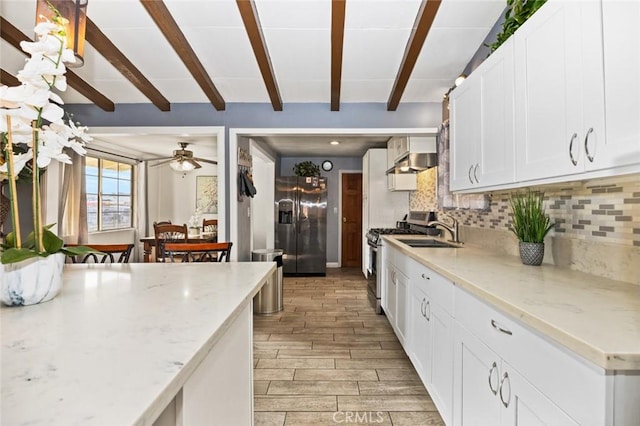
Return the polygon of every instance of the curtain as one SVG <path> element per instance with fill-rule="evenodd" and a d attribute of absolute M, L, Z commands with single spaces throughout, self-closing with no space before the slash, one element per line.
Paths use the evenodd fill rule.
<path fill-rule="evenodd" d="M 61 235 L 66 243 L 75 244 L 88 244 L 87 205 L 86 186 L 84 173 L 85 167 L 85 157 L 72 152 L 71 156 L 72 164 L 64 164 L 63 171 L 61 194 L 58 211 L 58 222 L 60 226 Z"/>

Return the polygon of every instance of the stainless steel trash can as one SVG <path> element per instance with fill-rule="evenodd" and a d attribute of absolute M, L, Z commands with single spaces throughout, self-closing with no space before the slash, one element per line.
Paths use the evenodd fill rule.
<path fill-rule="evenodd" d="M 279 312 L 283 309 L 283 249 L 261 249 L 252 251 L 252 261 L 265 261 L 276 262 L 276 270 L 267 280 L 263 287 L 256 295 L 253 300 L 253 306 L 254 314 L 265 315 L 273 314 Z"/>

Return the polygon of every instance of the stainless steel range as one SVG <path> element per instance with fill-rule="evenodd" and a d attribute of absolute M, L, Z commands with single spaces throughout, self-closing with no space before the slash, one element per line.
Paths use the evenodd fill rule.
<path fill-rule="evenodd" d="M 411 212 L 408 221 L 409 227 L 395 228 L 373 228 L 368 231 L 366 235 L 368 245 L 370 250 L 368 274 L 368 296 L 378 315 L 382 313 L 381 302 L 381 289 L 382 277 L 380 274 L 382 270 L 382 257 L 383 246 L 382 235 L 389 235 L 428 234 L 435 235 L 440 232 L 433 227 L 428 226 L 429 222 L 434 220 L 435 216 L 432 212 Z"/>

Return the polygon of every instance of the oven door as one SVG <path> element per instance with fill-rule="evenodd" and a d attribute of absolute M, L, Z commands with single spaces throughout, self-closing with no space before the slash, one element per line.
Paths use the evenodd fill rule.
<path fill-rule="evenodd" d="M 368 286 L 368 296 L 371 303 L 377 313 L 381 313 L 380 296 L 380 280 L 378 276 L 379 271 L 378 271 L 380 263 L 379 254 L 379 247 L 369 244 L 369 249 L 370 253 L 369 257 L 368 278 L 367 282 Z"/>

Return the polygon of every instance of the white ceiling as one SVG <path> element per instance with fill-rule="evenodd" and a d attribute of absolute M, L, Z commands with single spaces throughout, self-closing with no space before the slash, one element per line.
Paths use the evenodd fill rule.
<path fill-rule="evenodd" d="M 331 33 L 331 0 L 255 0 L 267 47 L 283 103 L 293 102 L 330 103 Z M 341 102 L 387 102 L 418 12 L 420 0 L 347 0 L 346 7 L 341 91 Z M 235 0 L 163 0 L 226 102 L 270 102 Z M 439 102 L 465 67 L 505 8 L 505 0 L 443 0 L 400 102 Z M 205 95 L 138 0 L 89 0 L 87 14 L 99 28 L 171 103 L 209 103 Z M 87 42 L 85 49 L 85 66 L 73 70 L 83 79 L 117 105 L 121 103 L 150 103 L 148 99 Z M 358 144 L 379 143 L 390 135 L 362 139 L 352 135 L 336 135 L 328 139 L 342 138 L 351 141 L 327 152 L 326 137 L 287 136 L 279 141 L 272 137 L 263 139 L 284 155 L 299 155 L 303 146 L 307 155 L 329 155 L 334 151 L 346 155 L 348 149 L 361 150 Z M 0 7 L 2 16 L 29 36 L 33 36 L 36 0 L 1 0 Z M 25 56 L 5 41 L 0 40 L 0 66 L 14 75 L 23 65 Z M 162 138 L 138 138 L 135 142 L 142 151 L 157 155 L 158 151 L 170 153 L 184 137 L 175 134 L 159 148 Z M 70 88 L 62 95 L 66 103 L 90 103 L 85 97 Z M 192 140 L 194 153 L 198 155 L 197 140 Z"/>

